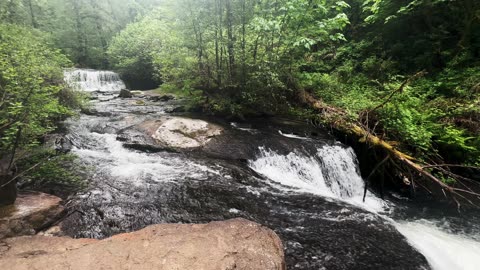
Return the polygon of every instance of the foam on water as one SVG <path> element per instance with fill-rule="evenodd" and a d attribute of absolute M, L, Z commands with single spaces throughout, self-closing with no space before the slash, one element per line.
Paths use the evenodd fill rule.
<path fill-rule="evenodd" d="M 395 224 L 396 228 L 407 238 L 411 245 L 421 252 L 427 259 L 434 270 L 476 270 L 480 268 L 480 242 L 473 240 L 470 236 L 459 234 L 455 234 L 448 232 L 443 228 L 439 227 L 432 222 L 424 220 L 420 220 L 413 222 L 399 222 Z"/>
<path fill-rule="evenodd" d="M 283 136 L 288 138 L 299 139 L 304 140 L 308 140 L 308 138 L 307 137 L 303 137 L 296 135 L 292 134 L 284 133 L 280 130 L 279 129 L 279 134 Z"/>
<path fill-rule="evenodd" d="M 263 148 L 260 148 L 260 153 L 257 159 L 249 162 L 249 166 L 254 170 L 286 188 L 290 188 L 302 192 L 307 192 L 330 198 L 335 198 L 375 212 L 384 211 L 387 209 L 387 203 L 369 193 L 368 193 L 364 204 L 363 201 L 364 183 L 359 173 L 355 155 L 351 148 L 347 148 L 337 145 L 328 145 L 318 149 L 317 156 L 309 157 L 300 153 L 293 152 L 287 155 L 280 155 L 274 151 Z"/>
<path fill-rule="evenodd" d="M 71 87 L 77 90 L 85 91 L 90 92 L 96 91 L 107 92 L 112 92 L 119 91 L 126 88 L 125 84 L 117 73 L 110 71 L 103 71 L 84 69 L 73 69 L 64 71 L 64 79 L 67 84 Z"/>
<path fill-rule="evenodd" d="M 445 228 L 424 220 L 409 222 L 402 221 L 396 222 L 387 216 L 385 210 L 389 207 L 393 207 L 372 194 L 367 195 L 365 203 L 363 202 L 364 182 L 359 173 L 357 158 L 352 148 L 346 148 L 339 145 L 328 145 L 319 148 L 316 156 L 312 157 L 299 153 L 293 152 L 287 155 L 281 155 L 271 150 L 261 148 L 257 159 L 249 163 L 250 167 L 284 189 L 290 191 L 307 192 L 342 201 L 361 207 L 374 213 L 382 214 L 385 219 L 389 221 L 406 237 L 410 244 L 424 255 L 434 270 L 469 270 L 480 269 L 480 243 L 469 236 L 450 232 Z M 333 216 L 324 218 L 338 221 L 343 221 L 337 217 Z"/>
<path fill-rule="evenodd" d="M 96 142 L 92 144 L 104 146 L 101 148 L 89 149 L 89 147 L 81 148 L 76 147 L 73 152 L 78 155 L 80 159 L 89 164 L 95 166 L 97 170 L 101 170 L 114 177 L 119 181 L 126 182 L 136 185 L 142 185 L 147 181 L 153 181 L 157 182 L 168 181 L 172 181 L 188 177 L 195 179 L 206 179 L 209 174 L 221 174 L 220 170 L 191 162 L 186 162 L 181 158 L 173 155 L 163 156 L 156 154 L 150 154 L 132 151 L 123 147 L 122 143 L 116 140 L 116 135 L 112 134 L 107 134 L 89 133 L 89 139 Z"/>

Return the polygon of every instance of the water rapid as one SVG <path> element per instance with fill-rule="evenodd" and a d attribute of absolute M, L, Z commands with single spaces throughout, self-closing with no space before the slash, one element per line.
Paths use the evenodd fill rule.
<path fill-rule="evenodd" d="M 117 74 L 107 71 L 71 70 L 65 72 L 65 81 L 80 90 L 91 92 L 92 97 L 90 113 L 69 121 L 69 138 L 74 144 L 73 151 L 84 165 L 90 169 L 88 190 L 72 199 L 73 210 L 63 223 L 62 228 L 70 237 L 104 238 L 119 233 L 140 229 L 151 224 L 166 223 L 197 223 L 241 217 L 258 222 L 275 230 L 283 240 L 288 269 L 428 269 L 425 257 L 434 270 L 458 269 L 471 270 L 480 265 L 479 240 L 475 233 L 452 231 L 434 219 L 401 219 L 391 215 L 400 207 L 390 202 L 385 202 L 369 192 L 363 203 L 364 182 L 360 175 L 356 155 L 351 148 L 331 141 L 286 134 L 267 122 L 245 128 L 224 123 L 225 139 L 220 139 L 199 152 L 153 151 L 141 147 L 127 148 L 123 141 L 126 136 L 138 142 L 141 134 L 124 132 L 139 124 L 168 115 L 167 111 L 176 105 L 168 102 L 153 102 L 142 96 L 124 100 L 117 98 L 117 91 L 125 87 Z M 424 259 L 415 249 L 423 253 Z"/>
<path fill-rule="evenodd" d="M 364 181 L 360 176 L 356 157 L 352 149 L 337 145 L 330 145 L 319 148 L 316 156 L 303 156 L 294 152 L 287 155 L 280 155 L 272 151 L 261 148 L 258 159 L 250 162 L 251 168 L 266 176 L 271 180 L 282 185 L 286 188 L 292 188 L 300 192 L 307 192 L 340 200 L 361 207 L 378 214 L 387 220 L 391 221 L 398 230 L 407 238 L 410 243 L 424 255 L 434 270 L 449 270 L 453 269 L 470 270 L 478 269 L 480 265 L 480 235 L 470 235 L 453 232 L 435 220 L 395 221 L 388 216 L 388 207 L 395 207 L 392 203 L 388 204 L 370 193 L 363 204 Z"/>

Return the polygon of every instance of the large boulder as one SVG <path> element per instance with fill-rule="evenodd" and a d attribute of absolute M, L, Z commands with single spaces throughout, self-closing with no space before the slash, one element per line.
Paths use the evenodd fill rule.
<path fill-rule="evenodd" d="M 123 89 L 120 91 L 119 98 L 132 98 L 133 96 L 133 95 L 130 91 L 126 89 Z"/>
<path fill-rule="evenodd" d="M 203 120 L 180 117 L 163 117 L 156 120 L 149 120 L 122 131 L 117 138 L 124 142 L 128 146 L 134 146 L 139 149 L 142 146 L 151 148 L 172 149 L 177 149 L 177 150 L 198 148 L 204 146 L 214 137 L 221 135 L 223 132 L 223 128 L 219 126 Z"/>
<path fill-rule="evenodd" d="M 9 266 L 9 270 L 46 269 L 50 270 L 61 269 L 81 270 L 88 269 L 127 269 L 131 270 L 140 269 L 219 269 L 280 270 L 285 269 L 284 256 L 281 240 L 272 230 L 255 223 L 242 219 L 235 219 L 223 222 L 214 222 L 202 225 L 190 225 L 172 224 L 154 225 L 137 232 L 118 235 L 108 239 L 102 240 L 62 238 L 39 236 L 7 239 L 0 243 L 0 265 Z"/>
<path fill-rule="evenodd" d="M 8 206 L 0 207 L 0 239 L 7 237 L 11 237 L 29 235 L 34 235 L 36 232 L 49 224 L 53 223 L 64 210 L 60 198 L 42 193 L 33 192 L 27 193 L 19 194 L 15 204 Z"/>

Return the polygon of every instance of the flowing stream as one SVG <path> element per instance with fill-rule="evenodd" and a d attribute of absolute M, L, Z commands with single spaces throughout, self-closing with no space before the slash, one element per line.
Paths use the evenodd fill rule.
<path fill-rule="evenodd" d="M 70 236 L 101 238 L 127 231 L 137 230 L 151 224 L 170 222 L 206 222 L 238 217 L 248 218 L 274 229 L 284 241 L 288 269 L 426 269 L 430 267 L 437 270 L 456 269 L 472 270 L 480 268 L 480 240 L 478 222 L 454 215 L 450 218 L 432 214 L 429 207 L 413 208 L 398 202 L 384 201 L 369 193 L 364 204 L 363 199 L 364 182 L 359 173 L 358 162 L 353 150 L 324 136 L 320 138 L 289 134 L 285 127 L 266 123 L 245 125 L 223 123 L 227 135 L 224 144 L 201 153 L 180 153 L 168 151 L 141 151 L 128 148 L 118 139 L 120 134 L 134 125 L 166 115 L 179 104 L 172 102 L 150 102 L 147 97 L 124 99 L 115 98 L 125 86 L 117 74 L 107 71 L 71 70 L 64 73 L 66 82 L 81 90 L 93 93 L 91 113 L 69 121 L 69 137 L 75 146 L 74 151 L 83 163 L 92 169 L 89 189 L 74 198 L 77 208 L 64 223 L 64 229 Z"/>

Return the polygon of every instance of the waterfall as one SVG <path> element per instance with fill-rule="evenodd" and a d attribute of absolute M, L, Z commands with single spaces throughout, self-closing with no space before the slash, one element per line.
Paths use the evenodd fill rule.
<path fill-rule="evenodd" d="M 340 145 L 327 145 L 318 149 L 316 156 L 309 157 L 299 152 L 293 152 L 285 156 L 280 155 L 273 151 L 261 147 L 259 157 L 254 161 L 250 161 L 249 166 L 254 170 L 285 188 L 290 188 L 302 192 L 306 192 L 330 198 L 335 198 L 375 212 L 381 212 L 387 210 L 387 204 L 383 201 L 372 194 L 368 193 L 364 204 L 363 202 L 364 182 L 360 175 L 356 157 L 353 149 L 344 147 Z"/>
<path fill-rule="evenodd" d="M 126 88 L 125 84 L 117 73 L 110 71 L 103 71 L 84 69 L 73 69 L 64 71 L 64 79 L 67 84 L 73 88 L 77 90 L 85 91 L 90 92 L 96 91 L 109 92 L 119 91 Z"/>
<path fill-rule="evenodd" d="M 391 221 L 398 231 L 406 237 L 410 244 L 425 256 L 434 270 L 449 270 L 453 269 L 472 270 L 477 269 L 480 265 L 480 242 L 466 235 L 451 232 L 446 228 L 424 220 L 410 221 L 393 221 L 385 210 L 395 206 L 382 201 L 374 195 L 369 193 L 364 204 L 363 200 L 364 182 L 359 173 L 357 158 L 353 150 L 339 145 L 327 145 L 318 149 L 316 156 L 309 156 L 300 152 L 293 152 L 287 155 L 281 155 L 271 150 L 261 147 L 257 159 L 248 163 L 251 168 L 269 179 L 273 184 L 289 191 L 306 192 L 352 204 L 381 215 L 387 220 Z"/>

